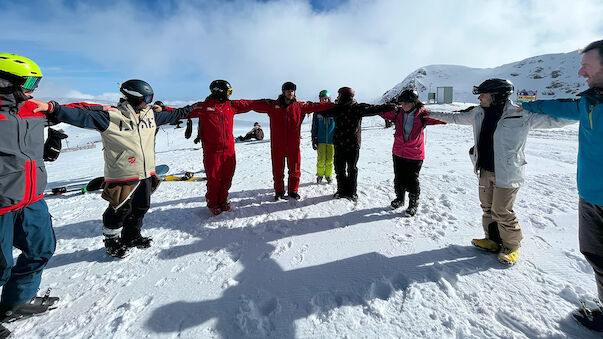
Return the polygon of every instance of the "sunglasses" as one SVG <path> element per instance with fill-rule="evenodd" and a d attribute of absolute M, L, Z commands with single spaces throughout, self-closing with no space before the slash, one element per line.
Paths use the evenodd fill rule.
<path fill-rule="evenodd" d="M 25 81 L 22 86 L 25 89 L 31 91 L 35 90 L 38 86 L 42 78 L 41 77 L 37 77 L 27 76 L 26 78 L 25 76 Z"/>

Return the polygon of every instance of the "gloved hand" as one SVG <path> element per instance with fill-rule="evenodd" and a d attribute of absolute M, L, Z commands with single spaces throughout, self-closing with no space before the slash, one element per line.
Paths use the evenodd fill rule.
<path fill-rule="evenodd" d="M 191 137 L 192 133 L 192 120 L 190 119 L 188 119 L 186 125 L 185 135 L 184 135 L 186 139 L 189 139 Z"/>
<path fill-rule="evenodd" d="M 194 144 L 198 144 L 200 141 L 200 137 L 196 137 L 194 140 Z"/>
<path fill-rule="evenodd" d="M 313 150 L 317 150 L 318 146 L 317 148 L 317 144 L 316 140 L 313 140 L 312 142 L 312 146 Z"/>

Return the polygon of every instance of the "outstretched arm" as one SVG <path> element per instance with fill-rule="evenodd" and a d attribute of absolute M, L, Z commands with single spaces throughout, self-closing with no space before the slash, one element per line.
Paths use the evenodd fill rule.
<path fill-rule="evenodd" d="M 51 119 L 53 119 L 59 122 L 64 122 L 78 127 L 94 129 L 103 132 L 109 127 L 109 116 L 107 111 L 114 108 L 107 106 L 93 105 L 85 103 L 77 103 L 64 106 L 59 105 L 56 101 L 51 101 L 47 103 L 36 99 L 29 100 L 38 106 L 33 112 L 43 112 Z M 86 107 L 86 109 L 80 108 L 81 107 Z"/>
<path fill-rule="evenodd" d="M 380 115 L 386 112 L 390 112 L 395 110 L 395 105 L 390 103 L 386 104 L 378 105 L 372 105 L 364 103 L 360 103 L 356 105 L 359 109 L 356 111 L 362 116 L 371 116 Z"/>
<path fill-rule="evenodd" d="M 556 100 L 538 100 L 530 102 L 525 102 L 521 105 L 524 110 L 530 111 L 536 113 L 543 113 L 554 117 L 567 119 L 580 120 L 579 99 L 558 99 Z"/>
<path fill-rule="evenodd" d="M 163 111 L 155 113 L 155 121 L 158 126 L 163 125 L 169 123 L 175 123 L 179 120 L 189 115 L 193 110 L 193 106 L 188 105 L 181 108 L 175 109 L 171 111 Z"/>
<path fill-rule="evenodd" d="M 547 129 L 554 128 L 558 128 L 573 124 L 577 122 L 576 120 L 573 120 L 561 118 L 557 118 L 550 115 L 538 113 L 534 113 L 524 110 L 524 114 L 525 113 L 530 115 L 528 119 L 531 128 Z"/>
<path fill-rule="evenodd" d="M 475 119 L 475 115 L 480 108 L 476 106 L 473 106 L 468 109 L 462 110 L 458 113 L 444 112 L 428 111 L 429 118 L 437 120 L 441 122 L 457 124 L 464 125 L 472 125 Z"/>
<path fill-rule="evenodd" d="M 313 102 L 304 102 L 300 104 L 301 108 L 301 113 L 303 114 L 307 114 L 315 112 L 321 112 L 330 109 L 334 107 L 334 104 L 329 102 L 321 102 L 317 103 Z"/>

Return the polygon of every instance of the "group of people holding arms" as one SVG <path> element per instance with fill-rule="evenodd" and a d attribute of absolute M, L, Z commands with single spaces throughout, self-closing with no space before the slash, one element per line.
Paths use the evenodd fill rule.
<path fill-rule="evenodd" d="M 479 181 L 479 189 L 484 237 L 471 240 L 474 246 L 497 253 L 498 261 L 508 265 L 516 264 L 522 233 L 513 205 L 518 191 L 524 181 L 525 150 L 528 131 L 533 128 L 556 128 L 580 120 L 578 170 L 580 249 L 595 271 L 599 298 L 603 298 L 603 41 L 595 41 L 582 50 L 583 58 L 579 75 L 586 77 L 590 88 L 576 100 L 542 100 L 515 105 L 509 98 L 514 91 L 513 85 L 506 79 L 488 79 L 473 89 L 481 104 L 459 112 L 429 112 L 413 88 L 403 90 L 392 104 L 373 105 L 356 102 L 354 90 L 348 86 L 340 88 L 334 104 L 328 91 L 320 91 L 318 103 L 297 101 L 295 94 L 297 87 L 293 82 L 285 82 L 277 99 L 231 100 L 232 86 L 226 80 L 215 80 L 209 85 L 210 95 L 203 101 L 177 109 L 166 109 L 152 103 L 154 94 L 150 85 L 142 80 L 128 80 L 119 87 L 124 96 L 115 107 L 80 103 L 64 105 L 32 99 L 32 95 L 42 77 L 39 67 L 32 60 L 13 54 L 0 54 L 0 127 L 4 139 L 0 147 L 0 214 L 2 294 L 0 302 L 0 321 L 11 321 L 44 312 L 53 305 L 42 303 L 36 295 L 43 269 L 54 253 L 55 241 L 47 206 L 43 199 L 46 177 L 42 156 L 44 127 L 61 122 L 99 131 L 103 142 L 105 187 L 101 196 L 110 203 L 103 215 L 104 244 L 109 255 L 120 258 L 125 256 L 131 247 L 148 248 L 153 239 L 141 235 L 143 219 L 150 205 L 150 196 L 161 180 L 155 175 L 155 133 L 158 126 L 187 118 L 198 118 L 207 183 L 206 202 L 211 213 L 216 215 L 231 210 L 228 195 L 236 165 L 233 131 L 233 115 L 253 111 L 269 115 L 274 199 L 299 199 L 300 167 L 300 132 L 304 115 L 312 113 L 312 147 L 318 151 L 316 183 L 331 182 L 334 168 L 338 186 L 333 198 L 357 199 L 357 165 L 361 143 L 361 122 L 363 117 L 377 115 L 394 122 L 396 128 L 392 151 L 395 199 L 390 204 L 395 209 L 404 205 L 407 191 L 409 203 L 405 213 L 410 216 L 417 213 L 420 191 L 419 174 L 425 155 L 424 128 L 429 125 L 452 123 L 473 125 L 474 145 L 470 152 Z M 579 311 L 576 318 L 590 328 L 603 330 L 601 309 Z M 23 251 L 14 265 L 12 256 L 13 246 Z M 284 174 L 285 164 L 288 169 L 288 182 L 285 190 Z"/>

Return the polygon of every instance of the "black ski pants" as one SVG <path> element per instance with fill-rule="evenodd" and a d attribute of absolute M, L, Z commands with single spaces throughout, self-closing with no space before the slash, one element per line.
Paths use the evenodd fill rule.
<path fill-rule="evenodd" d="M 356 194 L 357 190 L 357 179 L 358 173 L 357 164 L 359 157 L 359 149 L 352 149 L 335 146 L 334 163 L 335 170 L 337 181 L 337 192 L 343 196 L 351 196 Z"/>
<path fill-rule="evenodd" d="M 150 199 L 152 192 L 152 177 L 140 181 L 137 187 L 127 200 L 122 203 L 117 209 L 109 205 L 103 215 L 103 223 L 104 227 L 103 232 L 106 235 L 117 235 L 121 229 L 121 237 L 126 241 L 140 237 L 144 217 L 150 206 Z"/>
<path fill-rule="evenodd" d="M 403 200 L 406 191 L 411 195 L 419 196 L 420 192 L 419 174 L 422 166 L 423 160 L 416 160 L 400 157 L 394 154 L 393 156 L 394 174 L 395 174 L 394 181 L 394 185 L 396 196 L 399 199 Z"/>
<path fill-rule="evenodd" d="M 580 250 L 594 270 L 598 293 L 599 300 L 603 301 L 603 216 L 603 206 L 591 204 L 580 198 L 579 201 L 579 242 Z"/>

